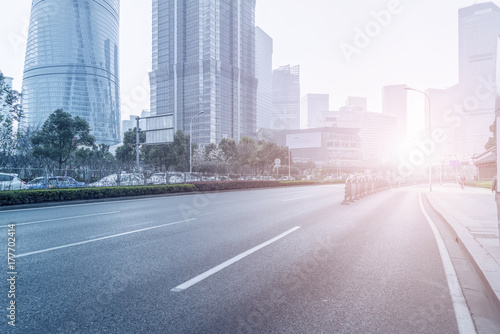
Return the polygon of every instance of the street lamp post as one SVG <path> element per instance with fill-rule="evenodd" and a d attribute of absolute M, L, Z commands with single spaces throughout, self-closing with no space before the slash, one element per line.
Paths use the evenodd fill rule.
<path fill-rule="evenodd" d="M 417 92 L 423 94 L 426 98 L 428 103 L 429 109 L 428 115 L 429 135 L 429 144 L 433 143 L 432 142 L 432 137 L 431 116 L 431 105 L 429 96 L 423 91 L 406 87 L 408 88 L 404 88 L 405 90 L 409 90 Z M 432 192 L 432 161 L 431 156 L 432 158 L 432 153 L 433 152 L 429 151 L 429 191 Z"/>
<path fill-rule="evenodd" d="M 139 130 L 140 119 L 142 119 L 138 116 L 134 119 L 136 119 L 136 163 L 137 173 L 139 173 L 140 164 L 139 153 L 139 139 L 140 139 L 139 135 L 140 129 Z"/>
<path fill-rule="evenodd" d="M 204 111 L 200 111 L 198 114 L 193 116 L 190 121 L 190 140 L 189 145 L 190 151 L 189 155 L 190 155 L 189 169 L 190 175 L 192 172 L 192 123 L 195 118 L 200 115 L 204 113 Z"/>

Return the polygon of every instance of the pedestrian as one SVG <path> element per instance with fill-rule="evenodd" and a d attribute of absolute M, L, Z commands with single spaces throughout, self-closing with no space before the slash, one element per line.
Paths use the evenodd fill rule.
<path fill-rule="evenodd" d="M 461 189 L 464 189 L 465 183 L 465 176 L 462 175 L 459 179 L 459 184 L 460 182 Z"/>
<path fill-rule="evenodd" d="M 496 193 L 497 187 L 497 176 L 495 176 L 492 182 L 491 192 L 492 191 L 494 193 Z"/>

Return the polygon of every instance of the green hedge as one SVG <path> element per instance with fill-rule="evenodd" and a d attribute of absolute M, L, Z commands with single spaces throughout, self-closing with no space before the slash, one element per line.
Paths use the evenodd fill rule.
<path fill-rule="evenodd" d="M 6 191 L 0 191 L 0 206 L 53 202 L 76 200 L 83 200 L 119 197 L 129 197 L 134 196 L 199 191 L 203 192 L 271 187 L 323 184 L 325 184 L 313 181 L 223 181 L 219 182 L 194 182 L 190 184 L 178 184 L 166 185 L 144 186 L 104 187 L 88 188 L 60 189 L 34 190 Z M 329 183 L 343 183 L 343 181 L 337 182 L 328 182 Z"/>
<path fill-rule="evenodd" d="M 491 189 L 492 185 L 492 181 L 466 181 L 466 185 L 468 186 L 484 188 Z"/>
<path fill-rule="evenodd" d="M 196 186 L 197 190 L 205 192 L 206 191 L 215 191 L 227 190 L 246 189 L 267 187 L 277 187 L 281 184 L 277 181 L 222 181 L 220 182 L 193 182 L 192 184 Z"/>
<path fill-rule="evenodd" d="M 123 197 L 172 193 L 183 192 L 192 192 L 196 190 L 195 185 L 185 184 L 176 184 L 174 185 L 144 186 L 112 187 L 90 188 L 58 189 L 38 190 L 2 191 L 0 191 L 0 206 L 38 203 L 74 200 L 81 200 L 96 199 L 118 197 Z"/>

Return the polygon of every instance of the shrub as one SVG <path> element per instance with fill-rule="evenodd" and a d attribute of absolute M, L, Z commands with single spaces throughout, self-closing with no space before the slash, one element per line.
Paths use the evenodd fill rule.
<path fill-rule="evenodd" d="M 181 192 L 191 192 L 196 190 L 195 186 L 188 184 L 177 184 L 173 185 L 141 186 L 117 187 L 85 188 L 63 189 L 31 190 L 9 191 L 0 191 L 0 206 L 50 202 L 54 202 L 72 200 L 82 200 L 121 197 L 137 196 L 144 195 L 151 195 Z"/>
<path fill-rule="evenodd" d="M 268 187 L 275 187 L 279 186 L 279 181 L 222 181 L 220 182 L 193 182 L 192 184 L 196 186 L 197 190 L 204 192 L 209 191 L 234 190 L 239 189 L 246 189 Z"/>

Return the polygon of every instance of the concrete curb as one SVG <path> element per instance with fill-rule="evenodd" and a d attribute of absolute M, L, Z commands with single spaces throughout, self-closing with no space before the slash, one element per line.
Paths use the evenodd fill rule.
<path fill-rule="evenodd" d="M 469 217 L 455 210 L 445 203 L 432 200 L 433 194 L 425 193 L 424 194 L 429 204 L 443 219 L 452 229 L 456 233 L 456 237 L 460 240 L 460 245 L 468 256 L 486 287 L 488 287 L 491 296 L 491 300 L 496 306 L 500 308 L 500 265 L 494 257 L 479 243 L 466 226 L 477 225 L 475 221 Z M 461 222 L 467 222 L 465 225 Z"/>

